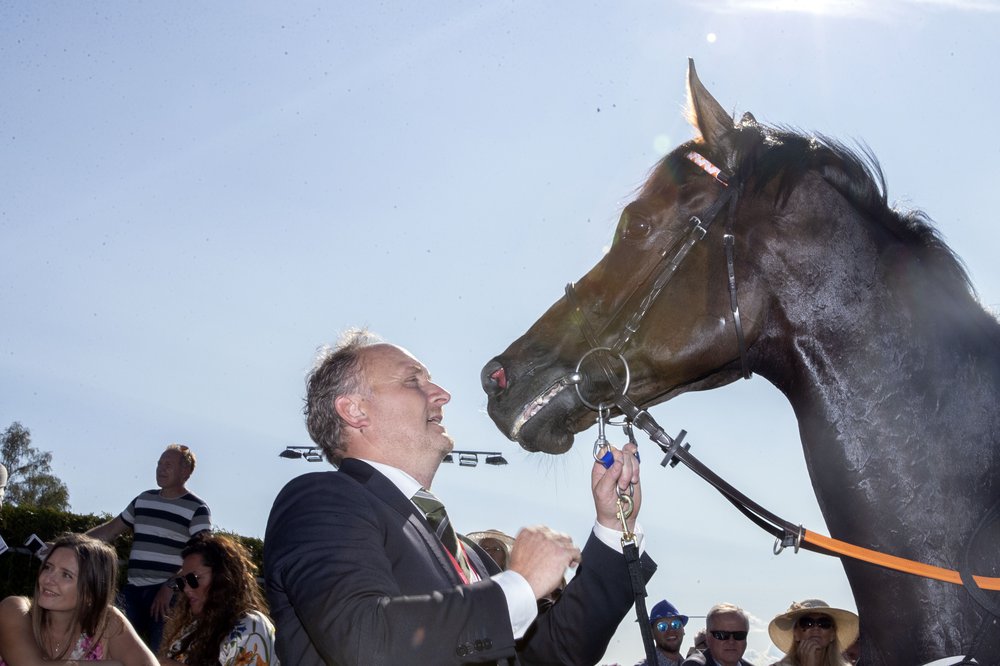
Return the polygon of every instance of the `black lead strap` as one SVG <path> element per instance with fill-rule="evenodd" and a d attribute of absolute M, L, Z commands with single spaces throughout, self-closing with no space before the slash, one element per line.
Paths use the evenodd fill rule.
<path fill-rule="evenodd" d="M 634 539 L 626 543 L 623 537 L 623 550 L 635 600 L 637 620 L 640 624 L 640 630 L 646 655 L 646 663 L 653 666 L 658 664 L 655 645 L 652 635 L 649 617 L 645 601 L 647 595 L 640 565 L 640 555 Z"/>
<path fill-rule="evenodd" d="M 621 523 L 623 535 L 621 539 L 621 543 L 631 586 L 634 597 L 636 612 L 648 665 L 655 666 L 658 662 L 647 609 L 645 601 L 647 594 L 641 569 L 640 556 L 635 535 L 627 523 L 627 518 L 632 512 L 632 501 L 630 496 L 624 493 L 619 488 L 618 516 Z"/>

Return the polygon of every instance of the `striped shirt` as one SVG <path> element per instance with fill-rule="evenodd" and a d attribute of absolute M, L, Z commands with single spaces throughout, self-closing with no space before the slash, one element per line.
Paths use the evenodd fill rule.
<path fill-rule="evenodd" d="M 171 499 L 160 497 L 160 490 L 148 490 L 137 496 L 119 516 L 133 530 L 134 538 L 128 566 L 128 584 L 142 586 L 162 584 L 177 573 L 182 564 L 181 551 L 191 536 L 201 531 L 211 529 L 211 516 L 209 508 L 204 501 L 190 492 L 178 498 Z"/>

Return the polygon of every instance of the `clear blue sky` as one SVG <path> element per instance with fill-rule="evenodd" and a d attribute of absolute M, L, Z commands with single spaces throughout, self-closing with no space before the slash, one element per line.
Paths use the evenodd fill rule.
<path fill-rule="evenodd" d="M 1000 305 L 994 207 L 1000 164 L 995 72 L 1000 6 L 996 1 L 779 1 L 574 3 L 499 2 L 279 3 L 44 2 L 7 0 L 0 13 L 0 427 L 17 420 L 30 428 L 35 446 L 50 451 L 76 511 L 117 514 L 138 491 L 154 486 L 154 462 L 167 442 L 186 442 L 200 457 L 191 487 L 210 503 L 220 528 L 261 536 L 272 499 L 289 477 L 318 467 L 276 457 L 285 444 L 309 444 L 301 419 L 302 382 L 316 348 L 350 325 L 365 324 L 414 352 L 455 396 L 445 419 L 460 448 L 502 450 L 512 464 L 503 468 L 442 468 L 435 485 L 460 529 L 516 529 L 540 521 L 584 539 L 593 515 L 587 488 L 592 432 L 581 434 L 573 453 L 556 458 L 525 454 L 503 439 L 488 419 L 477 376 L 483 363 L 514 339 L 601 256 L 619 212 L 661 153 L 693 135 L 683 119 L 685 58 L 694 56 L 704 82 L 725 107 L 761 120 L 867 142 L 882 161 L 892 201 L 927 211 L 968 266 L 984 304 Z M 661 567 L 650 587 L 651 602 L 667 597 L 688 615 L 702 615 L 716 601 L 738 602 L 753 614 L 752 655 L 767 651 L 766 622 L 795 599 L 818 596 L 851 609 L 853 605 L 839 562 L 810 553 L 772 555 L 771 540 L 685 469 L 660 469 L 655 449 L 644 441 L 646 501 L 641 518 Z M 669 432 L 687 428 L 695 454 L 775 512 L 825 533 L 805 471 L 792 412 L 778 393 L 760 378 L 710 393 L 685 396 L 653 412 Z M 633 623 L 626 621 L 605 661 L 633 664 L 643 651 Z"/>

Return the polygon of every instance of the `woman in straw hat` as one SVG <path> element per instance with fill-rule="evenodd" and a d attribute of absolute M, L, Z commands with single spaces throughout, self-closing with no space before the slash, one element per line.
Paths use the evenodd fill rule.
<path fill-rule="evenodd" d="M 856 640 L 859 631 L 858 616 L 850 611 L 830 607 L 826 602 L 816 599 L 809 599 L 791 604 L 789 610 L 775 617 L 769 624 L 768 631 L 773 643 L 785 653 L 785 657 L 771 666 L 850 666 L 842 657 L 842 652 Z"/>

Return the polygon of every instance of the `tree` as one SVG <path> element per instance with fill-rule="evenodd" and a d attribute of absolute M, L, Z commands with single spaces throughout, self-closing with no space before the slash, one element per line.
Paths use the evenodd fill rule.
<path fill-rule="evenodd" d="M 4 500 L 18 506 L 45 508 L 66 512 L 69 507 L 69 494 L 66 485 L 52 473 L 51 467 L 52 453 L 39 451 L 31 446 L 30 431 L 15 420 L 3 433 L 0 445 L 0 461 L 8 470 L 8 478 L 6 494 Z"/>

